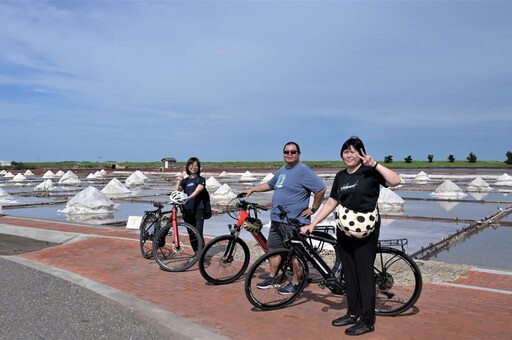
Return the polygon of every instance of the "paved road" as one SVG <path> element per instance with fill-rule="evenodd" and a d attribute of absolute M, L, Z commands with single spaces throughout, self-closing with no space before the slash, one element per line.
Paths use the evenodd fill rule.
<path fill-rule="evenodd" d="M 99 332 L 106 332 L 104 338 L 115 339 L 143 338 L 176 339 L 182 338 L 215 339 L 325 339 L 344 338 L 343 329 L 330 326 L 330 321 L 345 312 L 346 304 L 343 297 L 336 296 L 311 284 L 292 306 L 280 310 L 265 312 L 252 308 L 243 294 L 243 279 L 229 285 L 215 286 L 205 284 L 196 267 L 181 273 L 170 273 L 159 270 L 155 263 L 140 256 L 137 232 L 116 228 L 84 225 L 0 216 L 0 233 L 23 236 L 60 244 L 41 250 L 0 258 L 0 338 L 17 339 L 101 339 Z M 365 339 L 511 339 L 512 307 L 512 273 L 468 268 L 454 277 L 427 279 L 425 274 L 422 296 L 413 308 L 397 317 L 378 316 L 375 332 L 364 336 Z M 146 289 L 149 281 L 154 289 Z M 81 287 L 91 290 L 82 292 Z M 427 274 L 426 266 L 421 272 Z"/>
<path fill-rule="evenodd" d="M 183 339 L 187 338 L 162 327 L 151 321 L 145 316 L 95 292 L 60 278 L 0 257 L 0 296 L 2 301 L 0 307 L 0 339 L 21 339 L 25 340 L 36 339 Z"/>

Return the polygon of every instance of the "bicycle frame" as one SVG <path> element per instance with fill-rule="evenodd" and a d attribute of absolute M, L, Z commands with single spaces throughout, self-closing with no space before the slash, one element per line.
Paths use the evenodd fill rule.
<path fill-rule="evenodd" d="M 245 200 L 240 200 L 240 203 L 237 204 L 237 206 L 240 210 L 236 225 L 229 225 L 229 229 L 232 235 L 238 238 L 244 223 L 247 218 L 251 217 L 251 209 L 254 213 L 254 218 L 258 219 L 258 210 L 263 208 L 254 204 L 246 202 Z M 261 231 L 250 231 L 253 237 L 265 253 L 268 252 L 267 240 Z M 229 253 L 229 249 L 228 249 L 226 253 Z M 237 197 L 240 199 L 241 197 Z"/>
<path fill-rule="evenodd" d="M 342 294 L 344 290 L 343 286 L 337 277 L 335 272 L 331 268 L 323 259 L 303 235 L 302 235 L 295 229 L 292 236 L 288 241 L 291 243 L 290 252 L 292 256 L 294 252 L 298 253 L 298 256 L 304 258 L 311 263 L 324 279 L 324 282 L 320 282 L 319 284 L 322 288 L 327 287 L 335 294 Z M 312 239 L 333 244 L 333 240 L 314 235 L 309 235 L 309 238 Z"/>

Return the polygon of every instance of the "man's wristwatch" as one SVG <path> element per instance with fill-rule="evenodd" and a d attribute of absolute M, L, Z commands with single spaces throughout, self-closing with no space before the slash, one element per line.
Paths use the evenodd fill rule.
<path fill-rule="evenodd" d="M 311 213 L 316 213 L 317 209 L 316 209 L 312 207 L 309 209 L 313 212 Z"/>

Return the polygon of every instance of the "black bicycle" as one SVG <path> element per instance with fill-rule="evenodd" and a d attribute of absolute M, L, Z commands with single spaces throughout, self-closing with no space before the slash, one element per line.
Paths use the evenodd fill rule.
<path fill-rule="evenodd" d="M 251 233 L 256 242 L 264 253 L 268 252 L 267 241 L 266 237 L 261 233 L 262 224 L 258 217 L 259 211 L 266 211 L 267 208 L 252 202 L 245 201 L 246 193 L 240 193 L 227 206 L 227 212 L 230 217 L 236 220 L 236 224 L 228 225 L 229 234 L 218 236 L 207 243 L 202 252 L 198 264 L 200 272 L 204 279 L 213 284 L 219 285 L 232 283 L 241 277 L 247 271 L 251 257 L 251 253 L 248 245 L 240 236 L 241 231 L 244 229 Z M 320 242 L 314 241 L 309 244 L 320 254 L 328 253 L 333 254 L 335 250 L 324 242 Z M 315 235 L 330 239 L 330 243 L 335 242 L 335 238 L 327 233 L 326 227 L 320 227 L 312 233 Z M 309 272 L 309 281 L 314 282 L 318 282 L 321 277 L 316 271 Z"/>
<path fill-rule="evenodd" d="M 286 209 L 280 205 L 281 214 L 295 229 L 292 235 L 288 234 L 284 228 L 281 232 L 289 249 L 282 248 L 265 254 L 256 260 L 248 272 L 245 283 L 245 292 L 247 298 L 253 306 L 263 310 L 272 310 L 284 307 L 293 302 L 301 293 L 306 286 L 309 271 L 308 262 L 313 265 L 323 278 L 318 284 L 322 288 L 328 287 L 333 293 L 340 295 L 345 294 L 345 284 L 343 274 L 343 268 L 329 264 L 316 252 L 307 239 L 316 239 L 320 242 L 335 244 L 331 239 L 319 237 L 313 234 L 307 237 L 299 233 L 300 226 L 304 226 L 296 219 L 288 219 Z M 379 240 L 374 268 L 376 283 L 376 315 L 397 315 L 406 311 L 416 303 L 420 296 L 422 288 L 422 279 L 420 271 L 416 263 L 405 253 L 404 248 L 407 243 L 407 239 L 400 239 L 396 240 Z M 280 259 L 277 271 L 274 275 L 271 288 L 265 289 L 260 289 L 256 286 L 270 275 L 270 259 L 278 256 Z M 291 282 L 291 275 L 292 261 L 294 270 L 298 270 L 300 281 L 295 292 L 288 294 L 280 294 L 278 289 Z"/>
<path fill-rule="evenodd" d="M 156 234 L 160 230 L 162 225 L 166 223 L 164 216 L 165 216 L 171 213 L 171 211 L 161 211 L 164 207 L 164 203 L 153 203 L 153 205 L 157 210 L 145 211 L 139 228 L 140 230 L 140 248 L 143 258 L 149 259 L 153 257 L 152 250 L 153 252 L 153 240 Z"/>

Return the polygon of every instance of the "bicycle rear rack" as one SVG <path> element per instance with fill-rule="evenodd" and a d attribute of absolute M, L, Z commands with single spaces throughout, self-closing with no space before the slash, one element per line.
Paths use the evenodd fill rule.
<path fill-rule="evenodd" d="M 404 251 L 405 246 L 408 244 L 408 239 L 404 238 L 402 239 L 398 239 L 380 240 L 378 241 L 380 246 L 395 247 L 399 247 Z"/>

